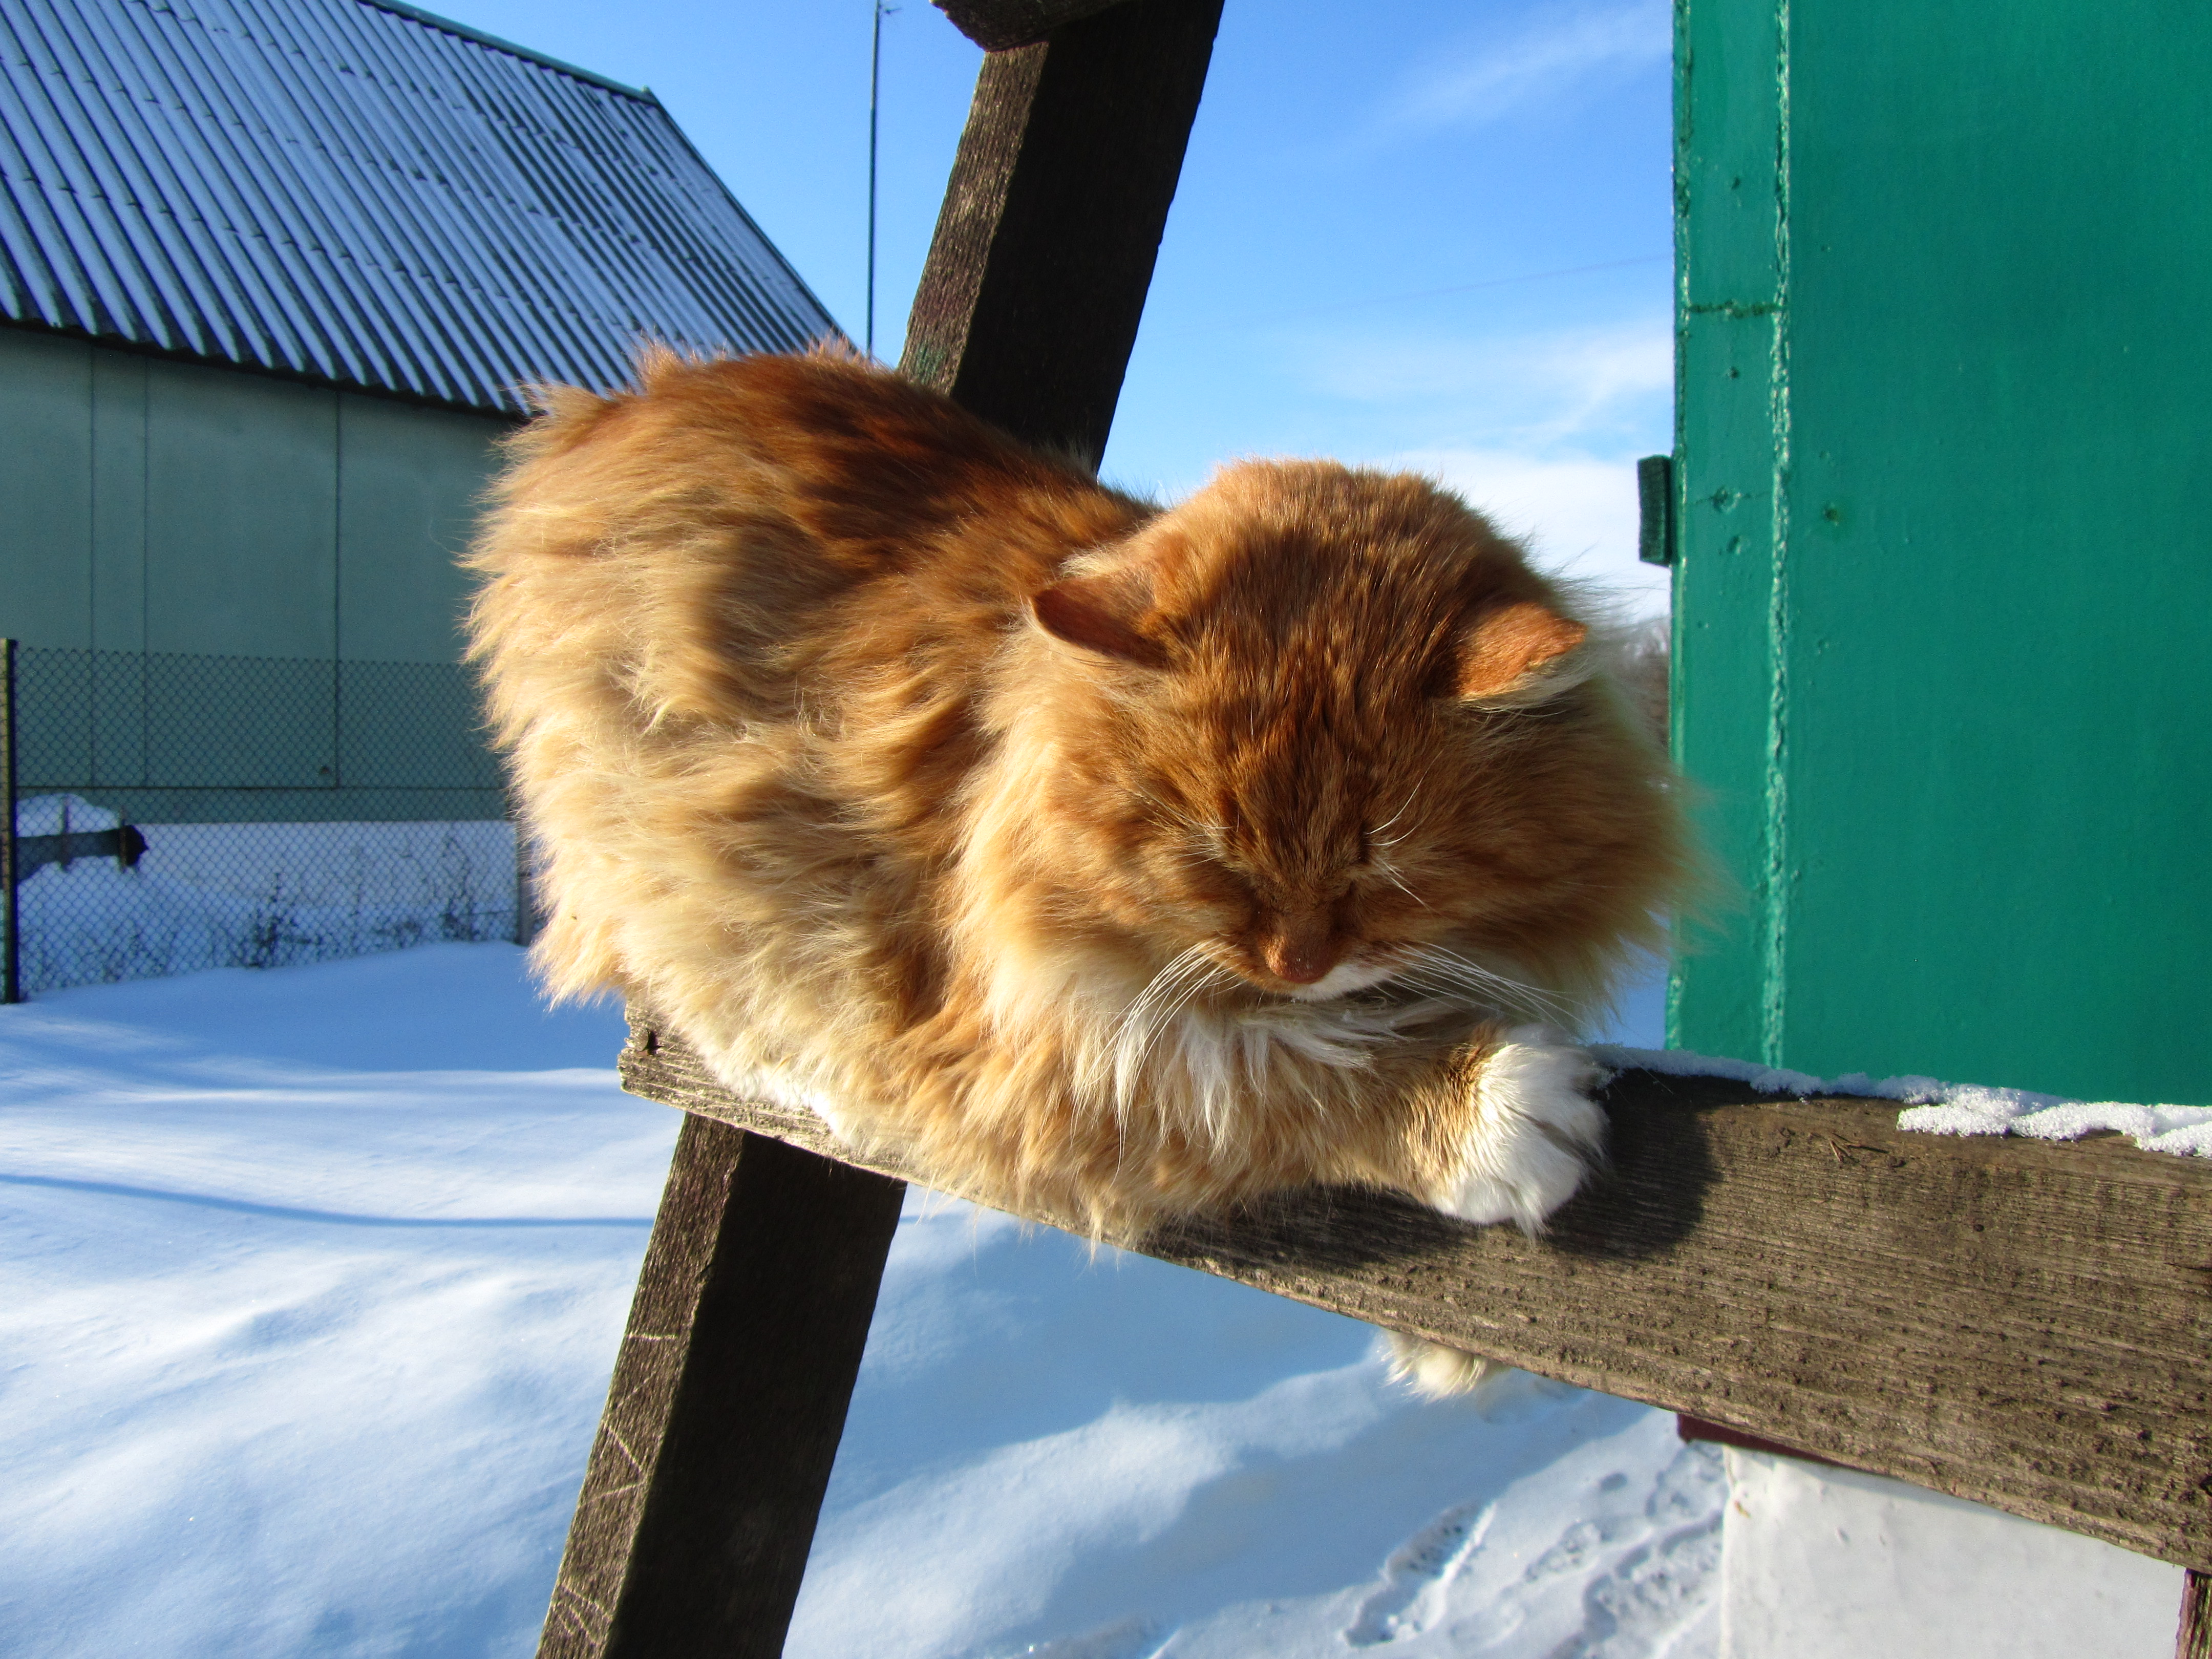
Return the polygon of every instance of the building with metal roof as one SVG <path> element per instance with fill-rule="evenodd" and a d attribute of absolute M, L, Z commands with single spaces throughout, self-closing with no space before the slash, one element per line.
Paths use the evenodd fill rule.
<path fill-rule="evenodd" d="M 0 0 L 0 313 L 10 320 L 113 342 L 490 412 L 522 413 L 519 386 L 548 379 L 600 386 L 616 382 L 639 335 L 700 349 L 789 349 L 835 331 L 835 323 L 650 95 L 388 0 Z"/>
<path fill-rule="evenodd" d="M 358 826 L 499 819 L 506 807 L 460 653 L 466 585 L 456 567 L 501 441 L 526 414 L 532 383 L 619 384 L 641 337 L 699 350 L 791 349 L 836 331 L 831 319 L 650 95 L 386 0 L 0 0 L 0 635 L 18 641 L 17 770 L 27 795 L 69 798 L 146 827 L 145 878 L 186 905 L 109 933 L 25 934 L 33 988 L 205 961 L 274 962 L 363 947 L 348 940 L 479 936 L 500 872 L 467 869 L 401 915 L 380 899 L 406 872 L 368 870 L 367 848 L 477 846 L 487 825 L 455 837 L 362 834 Z M 222 845 L 283 849 L 230 870 L 175 862 L 222 824 Z M 49 866 L 27 915 L 62 915 L 48 887 L 82 878 Z M 222 915 L 237 926 L 204 949 L 141 948 L 204 933 Z"/>

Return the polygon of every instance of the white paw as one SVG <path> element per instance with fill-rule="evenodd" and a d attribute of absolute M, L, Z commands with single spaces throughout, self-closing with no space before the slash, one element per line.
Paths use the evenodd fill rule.
<path fill-rule="evenodd" d="M 1548 1215 L 1571 1197 L 1603 1148 L 1605 1115 L 1587 1097 L 1601 1073 L 1589 1054 L 1549 1027 L 1528 1024 L 1507 1031 L 1503 1044 L 1486 1059 L 1475 1080 L 1477 1121 L 1463 1151 L 1460 1169 L 1433 1200 L 1438 1210 L 1480 1225 L 1511 1220 L 1533 1235 Z"/>
<path fill-rule="evenodd" d="M 1502 1363 L 1407 1334 L 1386 1330 L 1389 1349 L 1387 1365 L 1389 1376 L 1425 1398 L 1439 1399 L 1474 1393 L 1486 1382 L 1510 1370 Z"/>

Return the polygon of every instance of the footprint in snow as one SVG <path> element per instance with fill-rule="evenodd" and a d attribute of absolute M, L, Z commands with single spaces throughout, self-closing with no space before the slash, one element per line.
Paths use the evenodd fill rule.
<path fill-rule="evenodd" d="M 1445 1583 L 1479 1548 L 1494 1516 L 1494 1504 L 1468 1504 L 1448 1511 L 1418 1533 L 1390 1557 L 1383 1570 L 1383 1583 L 1366 1598 L 1343 1637 L 1355 1649 L 1398 1641 L 1419 1633 L 1443 1611 Z"/>

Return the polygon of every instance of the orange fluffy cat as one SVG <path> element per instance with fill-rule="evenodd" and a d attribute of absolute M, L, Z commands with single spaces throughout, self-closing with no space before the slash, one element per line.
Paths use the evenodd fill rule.
<path fill-rule="evenodd" d="M 832 353 L 694 363 L 652 351 L 631 393 L 560 392 L 520 436 L 477 549 L 474 641 L 543 864 L 540 965 L 558 992 L 622 991 L 652 1006 L 738 1091 L 811 1107 L 850 1146 L 890 1148 L 960 1189 L 1121 1231 L 1314 1182 L 1385 1186 L 1471 1222 L 1536 1224 L 1574 1192 L 1602 1141 L 1593 1064 L 1566 1032 L 1675 895 L 1686 864 L 1667 764 L 1601 665 L 1589 623 L 1465 503 L 1424 480 L 1315 462 L 1241 462 L 1170 511 L 1121 495 L 887 372 Z"/>

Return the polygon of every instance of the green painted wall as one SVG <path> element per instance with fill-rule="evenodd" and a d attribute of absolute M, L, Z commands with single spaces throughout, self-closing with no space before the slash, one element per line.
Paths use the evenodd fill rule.
<path fill-rule="evenodd" d="M 5 532 L 0 630 L 38 646 L 414 662 L 456 661 L 465 586 L 452 562 L 471 532 L 475 502 L 507 422 L 229 370 L 131 355 L 55 335 L 0 327 L 0 523 Z"/>
<path fill-rule="evenodd" d="M 2212 544 L 2202 503 L 2212 482 L 2212 353 L 2198 278 L 2211 256 L 2212 10 L 2179 0 L 1870 6 L 1838 0 L 1689 0 L 1678 9 L 1679 547 L 1675 592 L 1677 745 L 1737 895 L 1677 971 L 1671 1031 L 1677 1044 L 1818 1071 L 1915 1072 L 2107 1097 L 2212 1100 L 2199 965 L 2212 949 L 2212 742 L 2197 712 L 2212 701 Z"/>
<path fill-rule="evenodd" d="M 27 683 L 26 787 L 98 784 L 115 803 L 150 823 L 190 816 L 318 818 L 497 815 L 496 776 L 477 736 L 474 701 L 458 664 L 465 586 L 453 558 L 471 536 L 476 502 L 508 422 L 211 367 L 150 358 L 32 331 L 0 327 L 0 629 L 28 647 L 27 667 L 54 680 L 34 708 Z M 45 653 L 56 649 L 93 653 L 81 665 Z"/>

